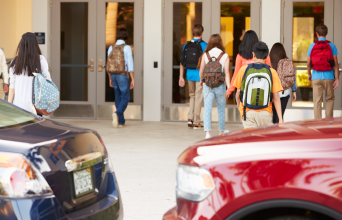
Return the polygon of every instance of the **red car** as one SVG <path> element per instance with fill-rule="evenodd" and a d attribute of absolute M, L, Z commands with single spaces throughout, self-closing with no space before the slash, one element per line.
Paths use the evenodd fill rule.
<path fill-rule="evenodd" d="M 243 220 L 258 219 L 281 220 L 342 219 L 342 118 L 305 121 L 268 126 L 255 129 L 248 129 L 232 132 L 223 136 L 211 138 L 197 143 L 185 150 L 178 159 L 178 163 L 176 187 L 177 205 L 166 213 L 162 219 L 167 220 Z"/>

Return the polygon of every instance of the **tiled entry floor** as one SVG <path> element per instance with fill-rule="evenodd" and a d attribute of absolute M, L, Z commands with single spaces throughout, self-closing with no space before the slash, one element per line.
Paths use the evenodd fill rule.
<path fill-rule="evenodd" d="M 119 184 L 124 208 L 124 220 L 161 220 L 164 213 L 175 205 L 175 172 L 177 164 L 177 158 L 188 146 L 197 141 L 204 139 L 205 133 L 201 130 L 195 130 L 188 128 L 186 123 L 158 122 L 144 122 L 130 121 L 126 122 L 127 126 L 123 128 L 112 128 L 111 121 L 95 120 L 56 120 L 73 125 L 93 129 L 99 132 L 105 143 L 110 155 Z M 226 129 L 233 131 L 243 128 L 241 124 L 226 124 Z M 217 123 L 212 124 L 213 135 L 218 135 Z"/>

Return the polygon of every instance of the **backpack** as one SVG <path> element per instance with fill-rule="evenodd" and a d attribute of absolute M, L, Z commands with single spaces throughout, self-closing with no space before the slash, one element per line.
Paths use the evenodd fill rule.
<path fill-rule="evenodd" d="M 294 85 L 294 81 L 295 77 L 294 69 L 292 61 L 286 58 L 284 59 L 282 59 L 278 62 L 277 71 L 280 80 L 284 91 L 290 88 Z"/>
<path fill-rule="evenodd" d="M 217 57 L 219 58 L 212 57 L 216 59 L 213 61 L 209 54 L 209 52 L 206 52 L 206 55 L 209 61 L 205 66 L 204 70 L 204 74 L 203 81 L 208 87 L 211 87 L 211 89 L 219 86 L 223 84 L 225 80 L 225 74 L 222 70 L 222 66 L 219 61 L 221 61 L 220 60 L 224 54 L 224 52 L 220 52 L 222 53 Z"/>
<path fill-rule="evenodd" d="M 51 114 L 56 111 L 59 106 L 60 100 L 60 94 L 56 85 L 43 73 L 33 73 L 34 77 L 33 81 L 32 96 L 32 102 L 36 110 L 37 114 L 45 115 L 46 116 Z"/>
<path fill-rule="evenodd" d="M 109 56 L 108 56 L 106 68 L 108 73 L 113 74 L 125 74 L 125 65 L 124 48 L 125 44 L 121 44 L 123 45 L 114 45 L 112 46 L 112 50 Z"/>
<path fill-rule="evenodd" d="M 316 41 L 311 51 L 310 57 L 310 61 L 311 67 L 313 70 L 320 71 L 327 71 L 333 69 L 334 65 L 335 65 L 331 47 L 330 46 L 329 44 L 330 42 L 326 40 L 324 41 Z"/>
<path fill-rule="evenodd" d="M 198 62 L 199 59 L 203 52 L 200 43 L 203 41 L 201 40 L 193 41 L 192 39 L 192 41 L 188 41 L 184 48 L 184 49 L 182 52 L 181 61 L 181 65 L 182 63 L 183 67 L 191 69 L 196 69 Z"/>
<path fill-rule="evenodd" d="M 253 63 L 248 65 L 244 74 L 241 84 L 240 92 L 239 97 L 240 95 L 240 100 L 244 106 L 243 113 L 245 122 L 246 120 L 246 108 L 255 109 L 262 109 L 268 107 L 273 97 L 272 89 L 273 87 L 272 73 L 268 65 L 264 64 L 257 63 Z"/>

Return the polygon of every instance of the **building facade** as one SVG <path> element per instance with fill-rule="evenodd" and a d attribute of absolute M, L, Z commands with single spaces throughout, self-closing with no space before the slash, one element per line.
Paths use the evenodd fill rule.
<path fill-rule="evenodd" d="M 306 64 L 308 47 L 314 40 L 314 27 L 324 22 L 329 28 L 327 39 L 334 43 L 339 51 L 338 60 L 342 61 L 342 0 L 161 0 L 133 0 L 129 1 L 115 0 L 0 0 L 0 26 L 6 34 L 0 37 L 0 48 L 3 48 L 8 59 L 15 57 L 15 48 L 22 34 L 28 31 L 36 32 L 42 52 L 49 62 L 52 78 L 61 92 L 61 106 L 52 116 L 58 118 L 110 119 L 114 100 L 113 89 L 109 87 L 108 78 L 105 69 L 108 48 L 115 43 L 116 29 L 123 27 L 128 29 L 130 36 L 126 43 L 132 47 L 134 56 L 135 87 L 131 94 L 131 101 L 125 113 L 127 119 L 151 121 L 187 121 L 189 96 L 187 85 L 183 88 L 178 86 L 180 56 L 183 45 L 191 38 L 193 25 L 198 23 L 204 26 L 203 40 L 207 42 L 211 34 L 220 33 L 230 60 L 230 72 L 232 76 L 240 42 L 246 30 L 254 30 L 262 41 L 266 42 L 271 50 L 273 43 L 280 42 L 285 46 L 288 57 L 294 61 L 297 80 L 297 100 L 292 102 L 290 98 L 285 115 L 285 121 L 313 119 L 312 85 L 307 78 Z M 232 95 L 227 101 L 226 122 L 240 122 L 241 118 Z M 342 85 L 335 92 L 334 116 L 342 116 Z M 213 110 L 213 121 L 217 120 L 217 112 Z M 322 102 L 323 110 L 326 102 Z"/>

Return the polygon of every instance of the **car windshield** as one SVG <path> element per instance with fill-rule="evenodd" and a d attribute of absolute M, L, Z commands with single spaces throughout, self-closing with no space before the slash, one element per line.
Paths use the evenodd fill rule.
<path fill-rule="evenodd" d="M 6 102 L 0 100 L 0 129 L 6 127 L 13 126 L 25 123 L 34 123 L 38 121 L 39 121 L 39 119 L 30 114 Z"/>

